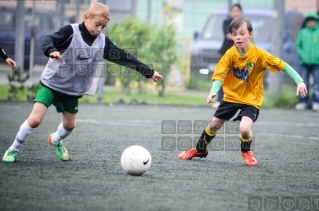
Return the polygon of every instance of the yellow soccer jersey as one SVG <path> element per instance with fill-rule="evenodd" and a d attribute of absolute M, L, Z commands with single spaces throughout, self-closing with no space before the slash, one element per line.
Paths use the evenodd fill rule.
<path fill-rule="evenodd" d="M 224 101 L 229 102 L 252 105 L 259 109 L 261 107 L 263 100 L 263 79 L 266 69 L 268 69 L 276 73 L 278 73 L 285 68 L 287 64 L 279 58 L 272 55 L 266 51 L 250 43 L 250 48 L 242 57 L 235 46 L 231 47 L 224 55 L 219 62 L 212 77 L 213 80 L 219 80 L 223 81 Z"/>

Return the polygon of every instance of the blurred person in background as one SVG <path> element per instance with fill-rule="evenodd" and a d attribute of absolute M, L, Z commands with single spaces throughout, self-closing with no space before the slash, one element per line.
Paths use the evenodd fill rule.
<path fill-rule="evenodd" d="M 0 45 L 0 56 L 10 67 L 15 68 L 16 66 L 16 62 L 12 59 L 8 57 L 6 53 L 1 47 Z"/>
<path fill-rule="evenodd" d="M 305 20 L 306 25 L 299 33 L 297 39 L 296 45 L 297 51 L 301 61 L 301 69 L 300 73 L 301 77 L 305 80 L 305 84 L 309 90 L 309 78 L 312 73 L 314 81 L 313 83 L 312 108 L 315 111 L 319 111 L 319 32 L 318 23 L 319 17 L 317 12 L 310 12 L 307 16 Z M 298 110 L 302 110 L 307 109 L 309 101 L 309 97 L 307 96 L 304 98 L 299 98 L 299 103 L 294 107 Z"/>
<path fill-rule="evenodd" d="M 238 4 L 233 4 L 230 8 L 229 14 L 228 18 L 224 20 L 223 25 L 224 40 L 222 46 L 219 51 L 219 53 L 222 57 L 224 55 L 226 51 L 234 45 L 234 43 L 232 39 L 231 40 L 231 35 L 228 31 L 228 28 L 232 20 L 234 19 L 242 16 L 242 9 L 241 5 L 237 3 Z M 218 93 L 217 100 L 212 106 L 213 108 L 217 108 L 220 104 L 220 103 L 223 99 L 223 94 L 224 96 L 223 89 L 220 89 Z"/>
<path fill-rule="evenodd" d="M 319 15 L 319 0 L 317 0 L 316 6 L 316 10 L 318 17 Z M 305 28 L 307 23 L 307 18 L 303 21 L 302 26 L 302 28 Z M 319 22 L 317 22 L 318 27 L 319 26 Z"/>

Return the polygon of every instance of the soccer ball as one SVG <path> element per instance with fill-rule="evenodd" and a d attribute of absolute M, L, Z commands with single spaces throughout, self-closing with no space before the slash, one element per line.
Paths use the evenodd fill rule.
<path fill-rule="evenodd" d="M 148 150 L 141 146 L 135 145 L 133 145 L 124 150 L 121 157 L 121 165 L 124 171 L 129 174 L 132 175 L 141 175 L 147 171 L 150 168 L 152 159 L 150 154 Z"/>

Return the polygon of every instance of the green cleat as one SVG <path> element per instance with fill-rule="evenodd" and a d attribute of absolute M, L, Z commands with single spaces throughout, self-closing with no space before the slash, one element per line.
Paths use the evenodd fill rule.
<path fill-rule="evenodd" d="M 53 146 L 55 148 L 57 156 L 63 161 L 67 161 L 69 158 L 68 152 L 64 145 L 62 141 L 59 141 L 61 142 L 57 144 L 53 142 L 53 134 L 51 134 L 48 138 L 48 140 L 49 144 Z"/>
<path fill-rule="evenodd" d="M 7 150 L 6 151 L 2 159 L 3 162 L 8 162 L 12 163 L 10 162 L 15 162 L 16 160 L 16 156 L 17 156 L 19 152 L 18 151 L 10 150 L 11 149 Z"/>

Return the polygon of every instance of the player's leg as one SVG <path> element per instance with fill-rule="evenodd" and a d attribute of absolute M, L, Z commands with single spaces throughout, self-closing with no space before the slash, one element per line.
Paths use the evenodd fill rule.
<path fill-rule="evenodd" d="M 53 93 L 48 89 L 44 86 L 40 85 L 38 89 L 32 111 L 27 120 L 21 125 L 19 130 L 12 144 L 9 148 L 5 153 L 2 160 L 5 162 L 13 162 L 16 160 L 16 156 L 17 156 L 20 148 L 30 135 L 31 135 L 35 128 L 37 128 L 41 123 L 46 113 L 47 109 L 51 104 L 54 97 Z"/>
<path fill-rule="evenodd" d="M 253 140 L 253 135 L 251 130 L 253 122 L 256 121 L 259 115 L 259 110 L 256 108 L 252 106 L 243 106 L 240 113 L 238 115 L 234 120 L 240 120 L 241 122 L 240 121 L 239 131 L 240 131 L 239 135 L 241 146 L 241 151 L 242 155 L 245 160 L 247 166 L 255 166 L 257 165 L 257 161 L 254 154 L 251 150 L 251 144 Z"/>
<path fill-rule="evenodd" d="M 190 160 L 195 157 L 199 157 L 202 158 L 207 156 L 208 152 L 207 148 L 212 139 L 215 137 L 218 131 L 223 125 L 226 120 L 220 119 L 216 117 L 213 117 L 213 119 L 210 123 L 204 130 L 201 135 L 195 147 L 190 148 L 186 150 L 179 154 L 178 158 L 182 160 Z"/>
<path fill-rule="evenodd" d="M 48 140 L 49 144 L 53 146 L 55 148 L 57 156 L 63 161 L 65 161 L 69 159 L 69 155 L 67 149 L 66 149 L 62 140 L 64 139 L 71 134 L 76 125 L 76 115 L 78 111 L 78 99 L 72 99 L 74 98 L 68 99 L 62 98 L 59 103 L 56 104 L 56 108 L 58 112 L 62 112 L 62 122 L 58 127 L 56 132 L 49 135 Z"/>
<path fill-rule="evenodd" d="M 64 139 L 71 134 L 76 125 L 76 114 L 70 113 L 65 111 L 65 112 L 62 113 L 62 123 L 60 123 L 57 130 L 54 134 L 52 138 L 52 140 L 53 142 L 58 144 L 62 140 Z"/>
<path fill-rule="evenodd" d="M 226 120 L 222 119 L 219 118 L 214 116 L 212 120 L 202 133 L 196 145 L 196 152 L 203 153 L 207 151 L 208 146 L 211 141 L 216 135 L 217 134 L 219 129 L 223 126 Z"/>
<path fill-rule="evenodd" d="M 245 152 L 250 151 L 251 147 L 252 139 L 253 139 L 253 135 L 251 129 L 253 122 L 253 121 L 250 117 L 244 116 L 243 116 L 241 120 L 240 126 L 239 129 L 240 131 L 239 136 L 241 143 L 241 152 Z"/>
<path fill-rule="evenodd" d="M 190 160 L 195 157 L 206 157 L 208 153 L 208 152 L 207 148 L 209 144 L 216 135 L 218 130 L 224 125 L 225 121 L 229 120 L 230 119 L 235 115 L 238 110 L 238 106 L 235 104 L 222 101 L 215 113 L 213 119 L 210 123 L 204 130 L 201 135 L 195 147 L 186 150 L 179 154 L 178 158 L 182 160 Z"/>
<path fill-rule="evenodd" d="M 217 118 L 218 117 L 214 117 L 212 121 L 207 126 L 202 133 L 202 134 L 198 140 L 196 146 L 187 150 L 186 150 L 178 155 L 178 159 L 183 160 L 190 160 L 195 157 L 199 157 L 202 158 L 207 156 L 208 152 L 207 148 L 209 144 L 213 139 L 216 135 L 218 131 L 224 124 L 226 120 Z"/>
<path fill-rule="evenodd" d="M 251 129 L 253 122 L 253 121 L 250 117 L 244 116 L 243 115 L 240 125 L 240 132 L 239 136 L 241 143 L 241 149 L 242 155 L 245 160 L 247 166 L 255 166 L 257 165 L 257 161 L 254 154 L 251 150 L 251 144 L 253 139 L 253 135 Z"/>
<path fill-rule="evenodd" d="M 313 85 L 312 108 L 315 111 L 319 111 L 319 65 L 315 65 L 313 69 L 312 68 L 313 74 L 313 76 L 314 80 Z"/>
<path fill-rule="evenodd" d="M 310 70 L 309 65 L 302 64 L 301 67 L 300 76 L 302 77 L 307 88 L 307 90 L 309 90 L 309 86 Z M 295 107 L 295 109 L 300 110 L 302 110 L 307 109 L 308 105 L 308 101 L 309 99 L 308 94 L 307 96 L 303 98 L 299 97 L 299 102 Z"/>

